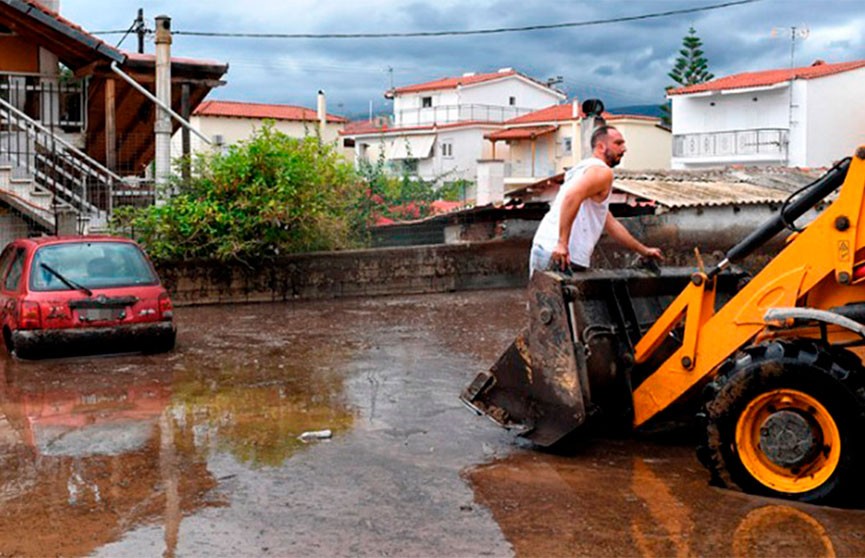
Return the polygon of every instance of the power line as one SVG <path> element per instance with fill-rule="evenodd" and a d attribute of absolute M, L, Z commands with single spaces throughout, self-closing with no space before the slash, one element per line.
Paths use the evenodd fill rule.
<path fill-rule="evenodd" d="M 722 3 L 699 7 L 606 19 L 515 27 L 508 27 L 474 30 L 391 33 L 324 33 L 320 34 L 306 33 L 243 33 L 188 31 L 178 30 L 173 32 L 174 35 L 227 38 L 262 38 L 285 39 L 351 39 L 366 38 L 371 39 L 390 38 L 432 37 L 482 35 L 592 26 L 660 18 L 684 14 L 690 14 L 759 2 L 763 0 L 735 0 Z M 117 33 L 117 31 L 109 31 L 95 34 L 106 34 Z"/>

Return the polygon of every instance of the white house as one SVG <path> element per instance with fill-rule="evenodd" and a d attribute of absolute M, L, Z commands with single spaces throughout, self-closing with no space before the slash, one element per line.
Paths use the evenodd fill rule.
<path fill-rule="evenodd" d="M 484 136 L 492 144 L 493 159 L 504 160 L 503 174 L 505 189 L 533 183 L 561 172 L 577 163 L 589 149 L 584 144 L 585 117 L 576 99 L 570 103 L 556 105 L 505 121 L 503 129 L 492 132 Z M 615 114 L 605 112 L 601 115 L 607 123 L 616 127 L 624 136 L 628 150 L 619 167 L 625 169 L 670 169 L 671 147 L 671 132 L 662 126 L 659 118 L 639 115 Z"/>
<path fill-rule="evenodd" d="M 212 100 L 205 101 L 195 109 L 189 120 L 191 125 L 206 137 L 210 138 L 214 146 L 226 146 L 249 138 L 256 129 L 260 129 L 266 120 L 272 121 L 274 129 L 293 137 L 301 138 L 310 135 L 317 135 L 326 143 L 337 143 L 341 152 L 349 156 L 353 150 L 342 151 L 342 139 L 339 134 L 347 122 L 346 118 L 326 113 L 323 96 L 319 94 L 318 109 L 313 109 L 291 105 Z M 190 140 L 192 153 L 209 147 L 199 138 L 192 133 Z M 181 153 L 181 139 L 179 131 L 172 139 L 172 153 Z"/>
<path fill-rule="evenodd" d="M 491 157 L 491 145 L 484 140 L 484 135 L 500 128 L 503 121 L 561 101 L 565 96 L 560 92 L 507 67 L 496 72 L 480 74 L 469 73 L 459 77 L 450 77 L 424 83 L 400 87 L 387 92 L 386 96 L 394 100 L 393 125 L 350 127 L 343 135 L 355 142 L 355 159 L 374 162 L 381 156 L 396 173 L 406 171 L 423 179 L 448 181 L 459 179 L 474 180 L 477 173 L 477 160 Z"/>
<path fill-rule="evenodd" d="M 672 102 L 673 126 L 673 149 L 672 168 L 677 169 L 698 168 L 736 164 L 767 164 L 806 167 L 826 166 L 851 153 L 865 138 L 865 60 L 831 64 L 820 61 L 806 67 L 743 73 L 673 90 L 667 93 Z"/>

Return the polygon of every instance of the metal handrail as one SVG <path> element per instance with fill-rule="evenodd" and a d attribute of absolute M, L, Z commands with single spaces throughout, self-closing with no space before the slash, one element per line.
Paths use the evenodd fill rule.
<path fill-rule="evenodd" d="M 35 128 L 42 132 L 67 149 L 75 154 L 89 165 L 94 167 L 113 179 L 120 182 L 125 180 L 118 175 L 60 137 L 56 135 L 36 121 L 0 97 L 0 105 L 8 110 L 17 117 L 23 120 Z"/>

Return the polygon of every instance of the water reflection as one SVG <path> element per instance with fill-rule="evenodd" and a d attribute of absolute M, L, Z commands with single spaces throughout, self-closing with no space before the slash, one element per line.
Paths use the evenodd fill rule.
<path fill-rule="evenodd" d="M 825 556 L 865 554 L 865 512 L 781 502 L 710 487 L 689 446 L 659 446 L 633 440 L 619 441 L 598 441 L 576 456 L 563 457 L 533 452 L 519 453 L 467 472 L 478 501 L 489 507 L 518 556 L 579 555 L 606 556 L 671 556 L 682 557 L 699 555 L 748 556 Z"/>
<path fill-rule="evenodd" d="M 213 454 L 227 454 L 251 468 L 279 465 L 305 445 L 297 437 L 305 431 L 329 428 L 337 435 L 351 427 L 355 416 L 345 403 L 343 378 L 338 365 L 341 358 L 349 358 L 351 349 L 314 353 L 312 348 L 261 341 L 272 334 L 254 320 L 233 329 L 231 337 L 215 333 L 226 317 L 212 311 L 213 323 L 203 320 L 194 341 L 187 337 L 187 345 L 172 354 L 151 356 L 136 355 L 34 362 L 23 362 L 0 357 L 0 555 L 86 555 L 140 525 L 157 525 L 164 532 L 164 556 L 174 556 L 183 517 L 203 507 L 227 504 L 217 489 L 219 481 L 207 466 Z"/>
<path fill-rule="evenodd" d="M 170 378 L 163 374 L 103 373 L 79 369 L 73 377 L 60 367 L 38 367 L 5 359 L 0 362 L 0 400 L 2 440 L 0 447 L 0 501 L 0 547 L 6 555 L 82 555 L 121 535 L 132 524 L 162 521 L 170 531 L 183 515 L 206 504 L 205 495 L 216 483 L 200 454 L 174 451 L 174 440 L 189 435 L 177 427 L 170 412 Z M 165 487 L 183 485 L 183 497 Z M 174 462 L 166 467 L 166 457 Z"/>

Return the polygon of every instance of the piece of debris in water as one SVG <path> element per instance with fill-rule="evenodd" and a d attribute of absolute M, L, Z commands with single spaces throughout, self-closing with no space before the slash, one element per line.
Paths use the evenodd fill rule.
<path fill-rule="evenodd" d="M 298 438 L 302 441 L 306 442 L 314 440 L 330 439 L 332 436 L 332 431 L 329 429 L 323 429 L 325 430 L 309 431 L 305 432 L 301 434 Z"/>

